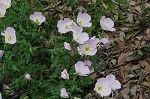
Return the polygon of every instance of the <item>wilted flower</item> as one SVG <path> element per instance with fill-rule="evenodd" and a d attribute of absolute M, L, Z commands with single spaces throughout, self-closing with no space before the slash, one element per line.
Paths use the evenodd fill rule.
<path fill-rule="evenodd" d="M 100 78 L 99 80 L 98 78 L 96 85 L 95 83 L 95 87 L 94 90 L 103 97 L 104 96 L 109 96 L 111 93 L 111 87 L 109 85 L 109 81 L 105 78 Z"/>
<path fill-rule="evenodd" d="M 114 26 L 114 22 L 111 20 L 113 19 L 107 18 L 104 16 L 102 16 L 100 20 L 100 24 L 103 29 L 107 31 L 115 31 L 115 28 L 113 28 Z"/>
<path fill-rule="evenodd" d="M 116 90 L 121 88 L 121 83 L 117 80 L 115 80 L 115 76 L 112 74 L 108 75 L 107 74 L 106 78 L 109 82 L 109 84 L 112 90 Z"/>
<path fill-rule="evenodd" d="M 0 0 L 0 3 L 4 4 L 5 8 L 7 8 L 7 9 L 11 7 L 11 0 Z"/>
<path fill-rule="evenodd" d="M 66 69 L 64 69 L 61 73 L 61 77 L 64 79 L 69 79 L 69 74 L 68 74 Z"/>
<path fill-rule="evenodd" d="M 25 78 L 29 80 L 31 79 L 31 75 L 29 74 L 25 74 Z"/>
<path fill-rule="evenodd" d="M 86 13 L 82 13 L 80 11 L 77 17 L 77 22 L 80 26 L 85 27 L 91 27 L 92 25 L 93 24 L 89 22 L 91 21 L 91 16 Z"/>
<path fill-rule="evenodd" d="M 4 53 L 4 51 L 2 50 L 0 50 L 0 59 L 1 59 Z"/>
<path fill-rule="evenodd" d="M 34 14 L 32 15 L 30 15 L 30 20 L 33 20 L 36 24 L 40 25 L 44 22 L 45 22 L 46 19 L 45 16 L 43 16 L 41 12 L 34 12 Z"/>
<path fill-rule="evenodd" d="M 10 89 L 8 85 L 7 84 L 3 84 L 3 90 L 7 90 Z M 1 98 L 0 97 L 0 99 L 1 99 Z"/>
<path fill-rule="evenodd" d="M 11 44 L 15 44 L 16 42 L 16 36 L 15 32 L 17 31 L 13 30 L 15 29 L 11 27 L 7 27 L 5 31 L 5 33 L 1 33 L 1 35 L 5 36 L 5 42 Z"/>
<path fill-rule="evenodd" d="M 76 27 L 73 33 L 73 38 L 77 43 L 81 44 L 85 43 L 85 40 L 86 42 L 89 38 L 89 36 L 86 32 L 82 32 L 83 30 L 83 28 L 81 27 Z"/>
<path fill-rule="evenodd" d="M 77 74 L 78 72 L 78 75 L 83 76 L 87 76 L 93 72 L 94 72 L 94 69 L 90 69 L 89 66 L 91 66 L 92 62 L 88 60 L 84 62 L 80 61 L 78 61 L 75 65 L 75 70 Z"/>
<path fill-rule="evenodd" d="M 109 44 L 109 39 L 108 38 L 104 38 L 100 40 L 102 41 L 101 42 L 105 45 Z"/>
<path fill-rule="evenodd" d="M 0 3 L 0 17 L 4 17 L 6 12 L 6 8 L 5 8 L 4 4 Z"/>
<path fill-rule="evenodd" d="M 71 47 L 69 43 L 65 42 L 64 41 L 64 45 L 65 49 L 70 51 L 71 49 Z"/>
<path fill-rule="evenodd" d="M 63 88 L 59 91 L 61 92 L 60 96 L 63 98 L 69 98 L 69 97 L 68 93 L 67 93 L 65 88 Z"/>
<path fill-rule="evenodd" d="M 82 55 L 88 55 L 92 56 L 96 54 L 97 50 L 97 44 L 98 44 L 100 40 L 97 38 L 94 37 L 90 39 L 83 44 L 81 46 L 80 44 L 78 48 L 77 46 L 78 52 L 81 56 Z"/>

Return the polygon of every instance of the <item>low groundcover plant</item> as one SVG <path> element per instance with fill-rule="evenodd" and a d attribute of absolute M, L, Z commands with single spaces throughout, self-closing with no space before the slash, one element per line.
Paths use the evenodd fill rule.
<path fill-rule="evenodd" d="M 2 96 L 7 98 L 12 97 L 19 96 L 17 97 L 36 99 L 52 99 L 67 98 L 82 99 L 84 93 L 84 88 L 91 84 L 95 85 L 94 92 L 95 92 L 101 95 L 101 97 L 105 96 L 109 96 L 112 92 L 117 90 L 121 88 L 121 84 L 115 77 L 113 74 L 107 75 L 106 78 L 99 78 L 95 84 L 95 79 L 90 78 L 95 72 L 95 65 L 94 58 L 97 54 L 98 50 L 107 45 L 111 44 L 109 38 L 104 37 L 100 38 L 96 35 L 90 31 L 86 31 L 94 26 L 92 18 L 88 12 L 79 11 L 77 15 L 75 20 L 70 18 L 64 18 L 59 20 L 55 19 L 53 21 L 53 16 L 48 16 L 43 12 L 37 9 L 32 9 L 32 7 L 28 5 L 26 1 L 22 1 L 23 5 L 20 0 L 19 3 L 15 2 L 11 4 L 11 0 L 0 0 L 0 18 L 4 19 L 0 20 L 2 23 L 5 19 L 10 20 L 11 18 L 13 22 L 3 23 L 6 25 L 0 24 L 3 28 L 0 28 L 1 32 L 1 38 L 3 43 L 1 43 L 0 58 L 1 63 L 0 64 L 3 67 L 0 67 L 2 76 L 0 78 L 4 80 L 1 83 L 8 86 L 8 91 L 6 88 L 2 88 L 0 95 L 0 99 Z M 103 30 L 108 31 L 115 31 L 114 22 L 109 18 L 103 16 L 97 21 L 100 21 L 99 25 Z M 50 38 L 51 36 L 50 32 L 52 32 L 55 31 L 54 38 Z M 20 9 L 22 5 L 25 8 L 23 12 Z M 15 18 L 18 16 L 17 21 Z M 14 19 L 10 16 L 14 16 Z M 6 10 L 8 11 L 6 15 Z M 22 4 L 21 6 L 18 4 Z"/>

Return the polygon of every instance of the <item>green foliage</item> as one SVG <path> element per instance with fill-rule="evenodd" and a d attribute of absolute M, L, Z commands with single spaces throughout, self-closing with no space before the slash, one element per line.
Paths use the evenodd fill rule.
<path fill-rule="evenodd" d="M 21 99 L 27 97 L 30 99 L 60 99 L 60 89 L 64 87 L 70 92 L 74 97 L 75 93 L 85 93 L 80 88 L 87 86 L 92 83 L 92 79 L 82 77 L 78 80 L 78 75 L 75 75 L 74 65 L 77 61 L 74 60 L 80 55 L 76 55 L 75 58 L 70 57 L 68 52 L 64 48 L 63 42 L 68 41 L 69 43 L 72 39 L 72 37 L 69 33 L 67 37 L 59 35 L 58 37 L 57 29 L 56 25 L 58 20 L 51 17 L 53 16 L 47 16 L 47 22 L 39 26 L 38 26 L 28 18 L 35 11 L 42 11 L 44 7 L 39 7 L 40 5 L 33 6 L 35 5 L 30 6 L 25 0 L 20 0 L 16 1 L 13 1 L 12 6 L 7 12 L 6 17 L 0 20 L 0 31 L 2 32 L 8 27 L 13 27 L 16 31 L 17 43 L 13 45 L 3 43 L 4 41 L 4 37 L 0 36 L 0 48 L 6 51 L 3 57 L 0 61 L 0 84 L 6 83 L 10 86 L 9 92 L 2 92 L 3 97 L 8 98 L 12 96 L 8 95 L 13 92 L 17 94 L 17 92 L 23 92 L 19 95 Z M 63 71 L 63 69 L 67 69 L 70 75 L 70 80 L 64 80 L 60 78 L 61 71 Z M 27 73 L 31 74 L 32 78 L 33 79 L 29 80 L 25 79 L 25 74 Z M 36 3 L 39 4 L 39 2 Z M 88 80 L 88 82 L 85 81 Z M 73 4 L 76 2 L 72 3 Z"/>

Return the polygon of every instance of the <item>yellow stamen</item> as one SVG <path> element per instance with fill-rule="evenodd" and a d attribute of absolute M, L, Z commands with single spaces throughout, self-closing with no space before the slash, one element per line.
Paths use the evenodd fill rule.
<path fill-rule="evenodd" d="M 102 90 L 102 86 L 98 86 L 98 90 L 101 91 Z"/>
<path fill-rule="evenodd" d="M 11 35 L 10 37 L 9 35 L 7 39 L 9 40 L 7 41 L 9 41 L 13 40 L 12 39 Z"/>

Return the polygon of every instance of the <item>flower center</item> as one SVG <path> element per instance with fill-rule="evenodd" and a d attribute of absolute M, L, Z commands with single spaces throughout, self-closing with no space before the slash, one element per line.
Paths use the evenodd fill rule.
<path fill-rule="evenodd" d="M 79 25 L 83 25 L 83 21 L 81 20 L 79 20 L 78 23 Z"/>
<path fill-rule="evenodd" d="M 91 50 L 92 49 L 88 46 L 85 46 L 84 49 L 85 52 L 90 52 Z"/>
<path fill-rule="evenodd" d="M 12 36 L 8 36 L 7 40 L 8 38 L 8 41 L 10 41 L 12 40 Z"/>
<path fill-rule="evenodd" d="M 8 6 L 7 4 L 4 5 L 6 9 Z"/>
<path fill-rule="evenodd" d="M 66 24 L 64 27 L 65 30 L 68 30 L 68 26 Z"/>
<path fill-rule="evenodd" d="M 102 90 L 102 86 L 98 86 L 98 91 L 101 91 Z"/>
<path fill-rule="evenodd" d="M 39 24 L 37 23 L 39 23 L 39 19 L 37 18 L 36 17 L 35 23 Z"/>
<path fill-rule="evenodd" d="M 2 12 L 0 12 L 0 18 L 2 16 Z"/>

